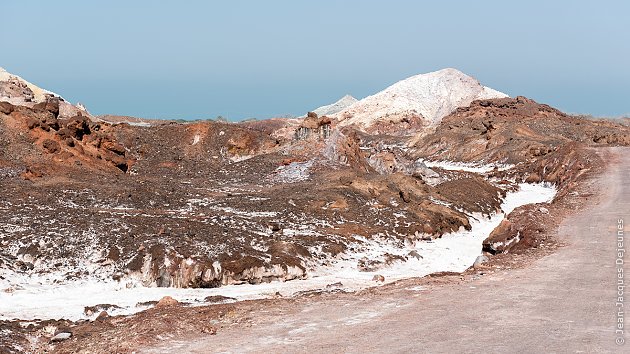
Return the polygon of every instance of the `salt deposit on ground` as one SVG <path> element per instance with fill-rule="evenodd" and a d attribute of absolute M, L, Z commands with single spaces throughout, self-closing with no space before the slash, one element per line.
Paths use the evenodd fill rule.
<path fill-rule="evenodd" d="M 514 167 L 514 165 L 506 164 L 475 164 L 459 162 L 447 161 L 435 161 L 421 160 L 427 167 L 432 168 L 436 167 L 441 168 L 445 170 L 459 170 L 463 171 L 484 174 L 492 171 L 496 168 L 500 171 L 508 170 Z"/>
<path fill-rule="evenodd" d="M 446 271 L 461 272 L 470 267 L 481 252 L 482 242 L 503 219 L 505 214 L 498 214 L 489 217 L 476 214 L 471 216 L 472 230 L 455 232 L 433 241 L 399 245 L 386 240 L 357 238 L 353 252 L 343 254 L 326 266 L 310 271 L 308 279 L 252 285 L 234 285 L 208 289 L 145 288 L 133 281 L 117 282 L 110 280 L 88 279 L 65 281 L 62 274 L 51 274 L 44 276 L 29 276 L 15 274 L 6 269 L 0 269 L 0 315 L 0 319 L 53 319 L 65 318 L 74 320 L 90 317 L 84 314 L 84 307 L 102 304 L 112 304 L 120 307 L 109 310 L 109 314 L 132 314 L 148 307 L 141 302 L 155 301 L 167 295 L 183 302 L 202 304 L 205 297 L 215 295 L 231 297 L 241 300 L 270 297 L 278 292 L 284 296 L 289 296 L 298 292 L 325 288 L 331 284 L 342 282 L 337 286 L 347 290 L 356 290 L 376 285 L 372 278 L 377 274 L 384 276 L 386 283 L 404 278 L 419 277 L 436 272 Z M 501 207 L 506 214 L 524 204 L 550 202 L 556 194 L 556 188 L 547 184 L 521 184 L 518 191 L 508 193 Z M 405 256 L 406 262 L 399 261 L 373 272 L 360 271 L 357 266 L 358 261 L 365 257 L 372 259 L 383 258 L 386 253 Z M 416 251 L 422 258 L 408 257 L 410 251 Z"/>
<path fill-rule="evenodd" d="M 273 181 L 284 183 L 293 183 L 308 180 L 310 174 L 310 170 L 313 165 L 313 161 L 308 161 L 306 162 L 293 162 L 285 166 L 281 166 L 276 169 L 275 174 L 272 178 Z"/>

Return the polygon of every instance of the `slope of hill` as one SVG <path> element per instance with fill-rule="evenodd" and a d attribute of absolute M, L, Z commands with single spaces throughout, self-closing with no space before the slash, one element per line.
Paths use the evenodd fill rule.
<path fill-rule="evenodd" d="M 312 111 L 319 116 L 332 115 L 340 112 L 359 101 L 351 95 L 346 95 L 337 101 L 333 103 L 328 105 L 322 106 Z"/>
<path fill-rule="evenodd" d="M 8 102 L 14 105 L 33 107 L 34 104 L 45 102 L 52 99 L 59 101 L 59 117 L 69 118 L 80 114 L 86 116 L 91 116 L 82 104 L 73 105 L 59 95 L 55 93 L 39 87 L 17 75 L 10 73 L 0 66 L 0 102 Z"/>
<path fill-rule="evenodd" d="M 42 102 L 51 97 L 60 97 L 60 96 L 50 91 L 41 88 L 25 80 L 19 76 L 7 72 L 4 68 L 0 67 L 0 99 L 3 101 L 20 103 L 18 102 L 31 101 L 37 103 Z"/>
<path fill-rule="evenodd" d="M 363 99 L 335 115 L 342 126 L 354 125 L 364 130 L 380 131 L 387 130 L 384 126 L 404 122 L 416 127 L 437 125 L 443 117 L 449 114 L 459 107 L 468 106 L 473 100 L 508 97 L 505 94 L 482 85 L 475 79 L 455 69 L 448 68 L 439 71 L 413 76 L 394 84 L 382 91 Z"/>

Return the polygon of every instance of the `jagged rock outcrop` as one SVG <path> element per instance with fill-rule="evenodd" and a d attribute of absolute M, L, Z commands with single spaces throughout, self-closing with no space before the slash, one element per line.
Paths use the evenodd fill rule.
<path fill-rule="evenodd" d="M 313 112 L 308 112 L 307 117 L 303 119 L 303 120 L 299 126 L 295 131 L 295 140 L 305 140 L 310 138 L 321 139 L 326 139 L 330 136 L 332 128 L 332 123 L 331 119 L 325 116 L 319 117 L 317 113 Z"/>
<path fill-rule="evenodd" d="M 125 149 L 108 131 L 112 128 L 109 124 L 95 122 L 82 115 L 64 118 L 60 114 L 60 100 L 56 98 L 51 98 L 46 101 L 34 104 L 32 108 L 24 106 L 16 106 L 5 102 L 1 104 L 3 108 L 0 115 L 5 117 L 3 121 L 5 136 L 11 143 L 13 151 L 7 151 L 8 154 L 14 154 L 22 150 L 22 154 L 32 151 L 33 147 L 38 146 L 48 155 L 52 156 L 52 161 L 45 157 L 39 158 L 36 153 L 28 160 L 32 163 L 47 165 L 44 169 L 53 170 L 55 163 L 94 166 L 102 165 L 102 161 L 126 173 L 133 160 L 127 154 Z M 26 172 L 25 176 L 30 178 L 36 176 Z M 24 139 L 26 132 L 29 140 Z"/>
<path fill-rule="evenodd" d="M 548 222 L 544 222 L 549 218 L 549 212 L 546 207 L 538 204 L 532 204 L 517 208 L 507 216 L 501 223 L 483 242 L 483 251 L 491 254 L 512 253 L 522 253 L 536 247 L 540 247 L 549 237 Z"/>

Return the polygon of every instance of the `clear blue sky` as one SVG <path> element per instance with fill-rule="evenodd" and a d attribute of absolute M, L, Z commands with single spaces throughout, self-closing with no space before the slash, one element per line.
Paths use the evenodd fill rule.
<path fill-rule="evenodd" d="M 454 67 L 477 78 L 484 84 L 512 95 L 524 95 L 569 112 L 583 112 L 598 115 L 630 114 L 630 1 L 370 1 L 289 1 L 22 1 L 0 0 L 0 66 L 73 101 L 81 101 L 95 114 L 109 113 L 162 118 L 205 118 L 223 115 L 233 120 L 288 114 L 302 114 L 307 110 L 333 101 L 347 93 L 362 98 L 406 77 L 447 67 Z"/>

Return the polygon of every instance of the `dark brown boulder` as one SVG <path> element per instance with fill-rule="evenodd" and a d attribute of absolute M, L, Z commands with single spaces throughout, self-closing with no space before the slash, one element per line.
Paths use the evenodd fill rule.
<path fill-rule="evenodd" d="M 41 126 L 41 121 L 38 120 L 38 119 L 31 117 L 27 117 L 25 122 L 29 130 L 31 130 L 37 127 Z"/>
<path fill-rule="evenodd" d="M 57 119 L 54 115 L 50 114 L 46 116 L 43 121 L 42 126 L 44 125 L 51 129 L 56 130 L 54 131 L 59 130 L 59 123 Z"/>
<path fill-rule="evenodd" d="M 53 140 L 49 139 L 45 139 L 42 144 L 43 148 L 49 153 L 53 154 L 59 152 L 61 149 L 59 143 Z"/>
<path fill-rule="evenodd" d="M 485 239 L 483 243 L 483 251 L 493 254 L 502 253 L 508 251 L 511 246 L 518 242 L 518 232 L 515 228 L 512 222 L 505 218 L 491 233 L 488 238 Z"/>
<path fill-rule="evenodd" d="M 60 138 L 65 139 L 69 138 L 72 139 L 72 132 L 67 128 L 62 128 L 57 131 L 57 134 Z"/>
<path fill-rule="evenodd" d="M 118 155 L 125 155 L 125 148 L 120 144 L 114 141 L 111 138 L 107 137 L 103 139 L 101 143 L 101 147 L 114 153 Z"/>
<path fill-rule="evenodd" d="M 14 109 L 14 106 L 7 102 L 0 102 L 0 113 L 2 113 L 8 115 L 12 113 Z"/>
<path fill-rule="evenodd" d="M 102 155 L 103 159 L 109 162 L 115 166 L 117 168 L 123 172 L 127 172 L 129 168 L 129 163 L 126 159 L 119 155 L 114 154 L 110 152 L 107 152 Z"/>
<path fill-rule="evenodd" d="M 89 118 L 82 116 L 75 116 L 66 124 L 66 128 L 67 128 L 71 136 L 80 141 L 84 135 L 89 135 L 91 131 L 89 127 Z"/>
<path fill-rule="evenodd" d="M 55 98 L 51 98 L 44 102 L 39 103 L 34 105 L 33 108 L 36 111 L 42 111 L 49 112 L 53 114 L 54 118 L 57 118 L 59 115 L 59 99 Z"/>

